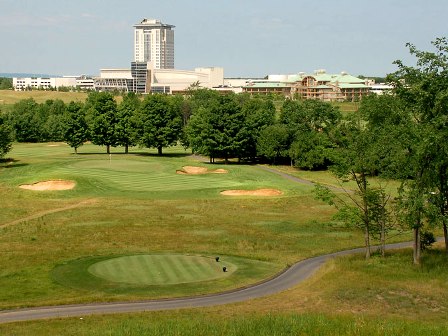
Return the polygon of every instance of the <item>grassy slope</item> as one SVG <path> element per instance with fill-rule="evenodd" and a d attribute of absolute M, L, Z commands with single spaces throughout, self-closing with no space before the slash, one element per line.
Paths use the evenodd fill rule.
<path fill-rule="evenodd" d="M 24 99 L 33 98 L 36 102 L 41 103 L 45 102 L 47 100 L 54 100 L 59 99 L 67 103 L 71 101 L 83 101 L 87 98 L 87 94 L 82 92 L 68 92 L 46 91 L 20 91 L 4 90 L 0 90 L 0 105 L 2 104 L 9 105 L 14 104 Z"/>
<path fill-rule="evenodd" d="M 103 149 L 91 145 L 81 148 L 81 155 L 73 155 L 67 146 L 49 146 L 45 144 L 19 144 L 10 155 L 18 160 L 0 171 L 0 186 L 2 194 L 10 195 L 1 206 L 0 225 L 48 209 L 58 208 L 90 199 L 87 205 L 66 211 L 51 214 L 1 229 L 0 249 L 6 252 L 1 262 L 0 293 L 0 307 L 129 299 L 137 299 L 136 295 L 118 296 L 102 292 L 70 290 L 53 282 L 49 275 L 54 266 L 62 262 L 93 255 L 148 253 L 163 251 L 180 253 L 232 255 L 272 262 L 274 266 L 263 277 L 274 274 L 292 262 L 309 256 L 342 249 L 349 246 L 363 244 L 359 233 L 345 228 L 332 228 L 322 221 L 322 215 L 330 216 L 332 209 L 315 203 L 309 186 L 294 184 L 280 177 L 253 166 L 228 165 L 212 167 L 229 169 L 229 174 L 214 174 L 199 176 L 177 175 L 175 171 L 185 165 L 206 165 L 193 159 L 181 150 L 167 151 L 167 157 L 159 158 L 146 150 L 126 156 L 114 151 L 111 162 Z M 73 179 L 79 184 L 75 190 L 58 192 L 36 192 L 18 189 L 17 185 L 55 178 Z M 219 194 L 221 190 L 235 187 L 249 189 L 264 187 L 277 187 L 286 193 L 281 197 L 226 197 Z M 239 283 L 228 282 L 213 290 L 226 289 L 258 280 L 250 277 Z M 187 293 L 175 292 L 175 295 L 186 295 L 190 289 L 186 288 Z M 158 296 L 153 292 L 147 295 Z"/>
<path fill-rule="evenodd" d="M 230 172 L 235 167 L 242 182 L 248 179 L 247 188 L 268 183 L 277 184 L 287 191 L 287 196 L 263 199 L 247 198 L 230 199 L 219 196 L 217 186 L 205 191 L 191 190 L 166 190 L 160 198 L 150 192 L 128 192 L 102 184 L 101 179 L 87 176 L 81 169 L 75 179 L 86 187 L 77 191 L 40 193 L 18 190 L 16 185 L 28 179 L 50 177 L 52 171 L 59 171 L 75 160 L 105 160 L 104 155 L 90 154 L 99 150 L 93 146 L 83 148 L 84 155 L 75 158 L 65 146 L 51 147 L 44 145 L 17 145 L 12 155 L 18 160 L 9 168 L 0 170 L 0 192 L 9 196 L 2 204 L 0 222 L 44 209 L 71 203 L 87 198 L 95 198 L 95 202 L 88 206 L 30 221 L 1 230 L 0 247 L 2 254 L 0 277 L 0 301 L 3 307 L 134 298 L 130 295 L 118 296 L 67 289 L 52 282 L 48 275 L 55 264 L 82 256 L 116 253 L 137 253 L 163 251 L 200 253 L 213 251 L 274 262 L 280 267 L 294 260 L 362 243 L 359 234 L 349 229 L 330 225 L 327 221 L 332 212 L 328 207 L 315 203 L 306 187 L 287 182 L 251 167 L 227 166 Z M 280 336 L 291 330 L 311 334 L 333 335 L 336 329 L 340 335 L 387 335 L 419 334 L 444 335 L 446 330 L 448 263 L 443 255 L 426 259 L 424 268 L 415 268 L 410 265 L 411 258 L 409 250 L 385 259 L 374 258 L 366 264 L 361 257 L 349 257 L 330 262 L 314 277 L 304 284 L 280 294 L 244 303 L 198 310 L 98 317 L 90 317 L 82 322 L 78 319 L 31 322 L 0 326 L 4 334 L 44 335 L 49 334 L 103 334 L 106 329 L 113 335 L 146 333 L 151 334 L 194 334 L 203 329 L 205 334 L 246 334 L 272 334 L 271 325 Z M 183 157 L 175 150 L 167 160 L 175 167 L 193 163 L 189 157 Z M 135 160 L 139 170 L 141 161 L 160 161 L 146 151 L 145 155 L 131 155 L 128 160 Z M 418 317 L 419 324 L 410 321 Z"/>

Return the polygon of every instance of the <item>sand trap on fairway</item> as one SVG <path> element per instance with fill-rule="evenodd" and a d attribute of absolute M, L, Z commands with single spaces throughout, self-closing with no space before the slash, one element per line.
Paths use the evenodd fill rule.
<path fill-rule="evenodd" d="M 69 190 L 74 188 L 75 186 L 75 182 L 71 181 L 59 180 L 50 180 L 48 181 L 43 181 L 32 184 L 22 185 L 20 185 L 20 188 L 30 190 L 44 191 L 51 190 Z"/>
<path fill-rule="evenodd" d="M 284 193 L 282 191 L 275 189 L 258 189 L 256 190 L 230 190 L 222 191 L 221 193 L 222 195 L 231 196 L 276 196 L 281 195 Z"/>
<path fill-rule="evenodd" d="M 184 166 L 181 170 L 177 170 L 176 172 L 177 174 L 188 175 L 192 175 L 207 174 L 212 173 L 219 174 L 223 174 L 228 173 L 228 171 L 224 169 L 220 169 L 210 170 L 208 168 L 204 167 L 188 166 Z"/>

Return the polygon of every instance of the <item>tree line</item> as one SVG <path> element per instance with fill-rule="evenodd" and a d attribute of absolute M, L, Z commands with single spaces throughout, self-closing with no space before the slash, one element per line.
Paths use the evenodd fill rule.
<path fill-rule="evenodd" d="M 430 231 L 438 227 L 442 229 L 448 248 L 448 39 L 441 38 L 433 41 L 436 52 L 421 51 L 409 43 L 410 53 L 417 59 L 416 66 L 408 66 L 396 60 L 397 72 L 388 75 L 387 81 L 395 86 L 392 95 L 363 97 L 358 112 L 344 115 L 332 104 L 316 100 L 275 100 L 271 97 L 251 97 L 247 95 L 221 94 L 212 90 L 191 88 L 186 96 L 151 95 L 140 97 L 132 93 L 124 95 L 119 104 L 110 93 L 91 92 L 84 103 L 72 102 L 67 105 L 57 100 L 39 104 L 30 99 L 15 104 L 12 110 L 0 119 L 0 133 L 12 130 L 17 141 L 66 141 L 75 151 L 87 141 L 106 147 L 106 152 L 110 153 L 110 147 L 123 146 L 126 153 L 131 146 L 155 148 L 161 156 L 164 148 L 178 144 L 191 148 L 194 153 L 210 157 L 212 163 L 217 157 L 228 161 L 236 157 L 239 161 L 263 161 L 275 164 L 287 162 L 299 168 L 314 170 L 330 169 L 340 181 L 354 181 L 356 191 L 347 191 L 344 196 L 325 186 L 316 186 L 316 196 L 337 208 L 339 218 L 363 231 L 367 258 L 371 256 L 371 239 L 380 241 L 383 255 L 387 233 L 402 227 L 411 228 L 414 234 L 414 263 L 420 263 L 420 250 L 433 241 Z M 400 188 L 391 193 L 385 185 L 371 183 L 374 176 L 401 181 Z"/>

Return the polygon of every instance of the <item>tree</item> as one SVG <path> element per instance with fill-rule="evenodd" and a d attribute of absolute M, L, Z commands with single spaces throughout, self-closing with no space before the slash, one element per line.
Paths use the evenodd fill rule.
<path fill-rule="evenodd" d="M 38 104 L 31 98 L 22 100 L 14 104 L 11 111 L 9 112 L 7 117 L 10 125 L 13 127 L 15 140 L 19 142 L 39 142 L 42 138 L 43 121 L 40 117 L 39 108 Z"/>
<path fill-rule="evenodd" d="M 279 159 L 287 157 L 288 149 L 290 145 L 290 138 L 287 127 L 281 124 L 276 124 L 265 127 L 261 132 L 257 140 L 257 154 L 265 157 L 275 164 Z"/>
<path fill-rule="evenodd" d="M 66 110 L 66 106 L 64 102 L 58 99 L 59 100 L 48 100 L 43 104 L 41 104 L 41 109 L 45 110 L 45 115 L 40 116 L 44 119 L 43 128 L 43 133 L 45 134 L 45 138 L 41 141 L 63 141 L 64 137 L 64 118 Z"/>
<path fill-rule="evenodd" d="M 271 99 L 251 98 L 249 97 L 242 102 L 242 112 L 244 115 L 245 121 L 243 126 L 238 133 L 238 137 L 241 138 L 238 157 L 243 158 L 249 158 L 254 159 L 257 155 L 257 143 L 262 131 L 269 126 L 275 124 L 275 107 Z"/>
<path fill-rule="evenodd" d="M 369 180 L 371 176 L 377 175 L 380 170 L 381 155 L 385 152 L 381 149 L 387 144 L 381 133 L 377 133 L 368 127 L 368 123 L 358 114 L 350 116 L 339 125 L 336 140 L 336 147 L 332 152 L 332 171 L 340 181 L 353 181 L 356 186 L 354 191 L 345 193 L 350 202 L 340 201 L 338 205 L 334 200 L 335 196 L 327 188 L 321 187 L 317 189 L 318 198 L 322 199 L 335 206 L 339 209 L 339 218 L 343 218 L 347 222 L 360 228 L 364 233 L 364 239 L 366 251 L 366 260 L 371 254 L 371 237 L 379 233 L 384 252 L 385 235 L 388 225 L 388 212 L 386 208 L 389 198 L 382 185 L 372 186 Z M 383 158 L 388 161 L 388 157 Z"/>
<path fill-rule="evenodd" d="M 12 127 L 8 124 L 6 118 L 0 114 L 0 158 L 2 158 L 10 151 L 12 147 L 13 137 Z"/>
<path fill-rule="evenodd" d="M 245 145 L 247 140 L 247 130 L 244 125 L 245 121 L 245 116 L 240 103 L 234 94 L 222 95 L 214 93 L 209 95 L 207 102 L 197 104 L 186 128 L 187 137 L 193 151 L 196 153 L 210 156 L 211 163 L 215 157 L 220 157 L 224 158 L 227 164 L 229 158 L 234 157 L 241 157 Z M 206 93 L 208 91 L 198 90 L 202 93 Z"/>
<path fill-rule="evenodd" d="M 326 168 L 330 164 L 329 151 L 333 146 L 330 135 L 332 131 L 338 124 L 341 118 L 339 110 L 328 103 L 316 100 L 306 100 L 304 101 L 285 101 L 283 105 L 280 117 L 280 123 L 286 125 L 289 131 L 290 136 L 293 140 L 289 153 L 293 161 L 295 166 L 308 169 L 315 169 Z"/>
<path fill-rule="evenodd" d="M 431 44 L 436 48 L 434 52 L 418 50 L 415 46 L 409 43 L 407 45 L 411 54 L 416 58 L 416 66 L 407 66 L 401 60 L 394 61 L 399 70 L 388 76 L 388 81 L 394 84 L 394 92 L 401 100 L 403 104 L 414 118 L 415 127 L 420 138 L 412 143 L 411 159 L 412 169 L 410 176 L 414 182 L 409 187 L 409 195 L 420 195 L 422 190 L 428 191 L 433 195 L 432 199 L 438 210 L 433 222 L 441 223 L 444 233 L 446 251 L 448 255 L 448 231 L 447 227 L 448 221 L 448 39 L 444 37 L 435 39 Z"/>
<path fill-rule="evenodd" d="M 12 78 L 10 78 L 0 77 L 0 90 L 5 90 L 14 88 L 13 87 L 13 82 Z"/>
<path fill-rule="evenodd" d="M 88 128 L 87 123 L 85 117 L 85 111 L 81 103 L 71 101 L 68 105 L 64 119 L 64 131 L 63 135 L 64 141 L 73 149 L 77 155 L 77 149 L 84 144 L 84 143 L 88 138 Z"/>
<path fill-rule="evenodd" d="M 155 94 L 146 96 L 140 106 L 136 115 L 136 127 L 137 141 L 139 145 L 149 148 L 157 148 L 159 155 L 162 155 L 162 148 L 176 145 L 181 136 L 182 128 L 181 105 L 180 100 L 173 96 Z"/>
<path fill-rule="evenodd" d="M 135 126 L 133 122 L 134 116 L 140 104 L 140 99 L 136 94 L 131 92 L 123 97 L 123 101 L 119 104 L 117 114 L 118 119 L 115 131 L 117 139 L 117 144 L 125 147 L 125 153 L 128 154 L 129 146 L 133 146 L 136 144 L 135 137 Z"/>
<path fill-rule="evenodd" d="M 90 92 L 84 106 L 86 112 L 86 116 L 89 128 L 90 137 L 93 144 L 97 145 L 106 146 L 107 154 L 110 154 L 110 146 L 116 146 L 118 142 L 115 130 L 118 121 L 117 114 L 117 105 L 112 94 L 105 92 Z"/>

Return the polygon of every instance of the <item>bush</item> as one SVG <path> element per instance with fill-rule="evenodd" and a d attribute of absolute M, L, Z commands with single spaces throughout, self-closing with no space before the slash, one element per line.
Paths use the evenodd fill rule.
<path fill-rule="evenodd" d="M 420 247 L 422 251 L 427 250 L 432 244 L 436 242 L 436 240 L 433 233 L 428 231 L 425 231 L 421 233 L 420 240 Z"/>

